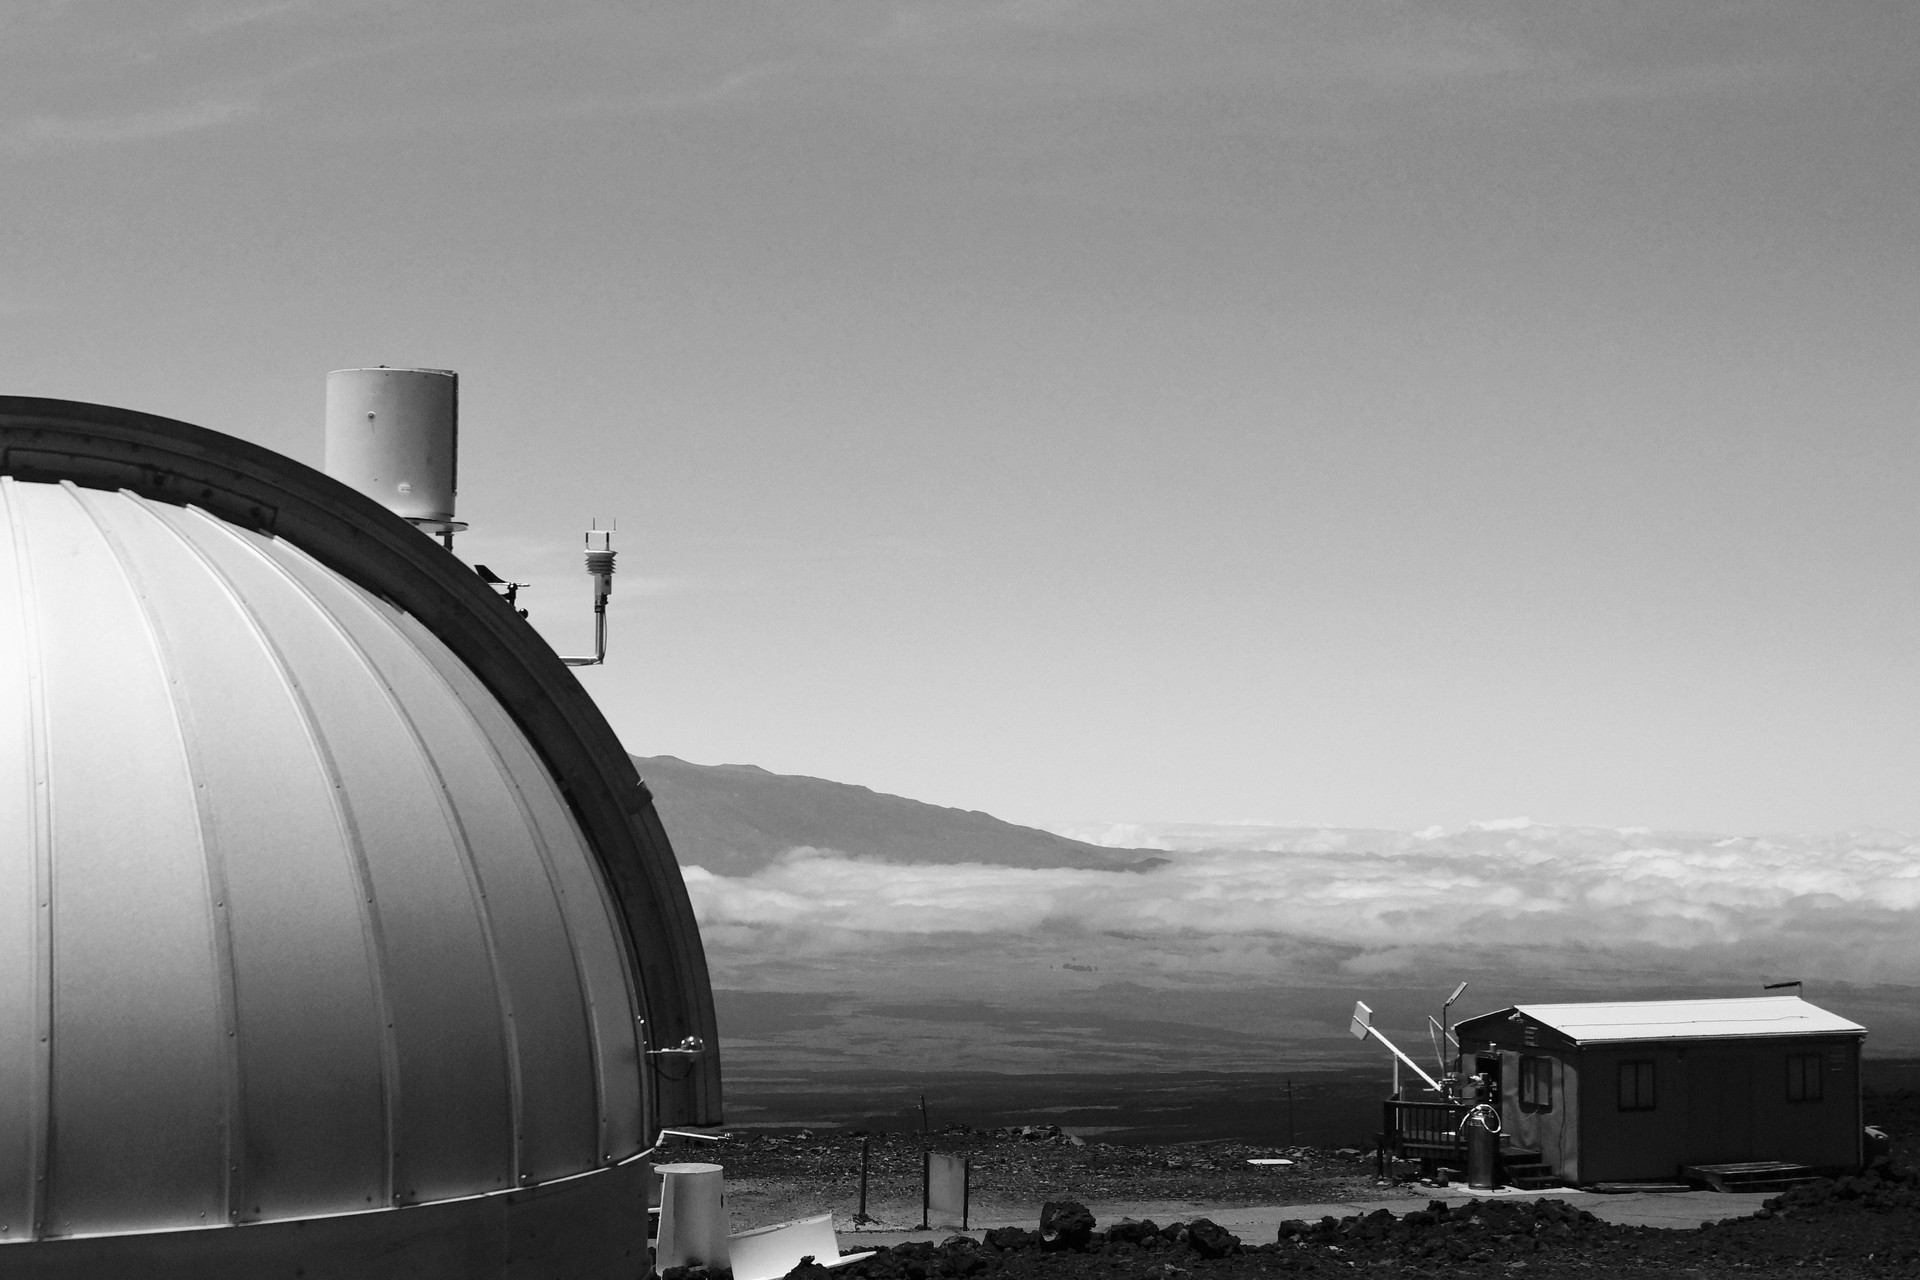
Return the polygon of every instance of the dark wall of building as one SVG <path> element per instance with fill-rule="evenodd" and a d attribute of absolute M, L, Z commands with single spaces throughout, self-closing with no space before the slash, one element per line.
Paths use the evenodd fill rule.
<path fill-rule="evenodd" d="M 1584 1181 L 1674 1178 L 1682 1165 L 1780 1159 L 1826 1169 L 1855 1168 L 1859 1159 L 1859 1041 L 1849 1036 L 1763 1041 L 1709 1041 L 1589 1048 L 1579 1055 L 1578 1177 Z M 1651 1064 L 1652 1108 L 1623 1109 L 1621 1074 L 1627 1064 Z"/>
<path fill-rule="evenodd" d="M 1584 1181 L 1671 1179 L 1688 1157 L 1684 1123 L 1686 1091 L 1683 1050 L 1670 1045 L 1640 1045 L 1589 1049 L 1579 1055 L 1581 1121 L 1578 1132 L 1580 1178 Z M 1622 1110 L 1619 1097 L 1619 1070 L 1624 1063 L 1648 1063 L 1652 1066 L 1653 1107 L 1642 1110 Z"/>
<path fill-rule="evenodd" d="M 1703 1147 L 1715 1140 L 1728 1149 L 1747 1152 L 1727 1159 L 1785 1159 L 1820 1168 L 1854 1167 L 1859 1159 L 1859 1040 L 1824 1037 L 1753 1044 L 1749 1047 L 1690 1051 L 1689 1143 Z M 1748 1127 L 1724 1118 L 1737 1113 L 1744 1086 Z"/>

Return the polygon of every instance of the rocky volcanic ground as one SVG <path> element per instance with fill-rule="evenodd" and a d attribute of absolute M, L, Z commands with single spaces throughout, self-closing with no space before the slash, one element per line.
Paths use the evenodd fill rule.
<path fill-rule="evenodd" d="M 1123 1146 L 1081 1142 L 1048 1125 L 981 1132 L 958 1129 L 933 1134 L 926 1146 L 971 1158 L 972 1219 L 981 1222 L 1037 1220 L 1040 1206 L 1049 1199 L 1221 1207 L 1389 1198 L 1394 1192 L 1378 1183 L 1372 1153 L 1270 1147 L 1223 1141 L 1163 1146 Z M 874 1228 L 910 1228 L 920 1222 L 922 1139 L 916 1134 L 801 1133 L 797 1135 L 744 1136 L 696 1154 L 723 1162 L 734 1219 L 772 1222 L 830 1209 L 844 1229 L 860 1215 L 859 1178 L 863 1137 L 870 1147 L 866 1224 Z M 1249 1166 L 1249 1157 L 1292 1158 L 1292 1167 Z"/>
<path fill-rule="evenodd" d="M 1919 1095 L 1869 1097 L 1867 1119 L 1895 1135 L 1894 1158 L 1862 1177 L 1812 1184 L 1770 1202 L 1760 1214 L 1687 1230 L 1616 1226 L 1553 1196 L 1464 1203 L 1423 1202 L 1417 1185 L 1384 1186 L 1375 1178 L 1372 1157 L 1355 1151 L 1278 1150 L 1227 1141 L 1129 1148 L 1084 1142 L 1045 1128 L 935 1134 L 931 1146 L 972 1156 L 975 1219 L 1032 1222 L 1050 1231 L 1004 1228 L 979 1241 L 957 1236 L 942 1244 L 902 1244 L 834 1272 L 807 1266 L 793 1280 L 942 1280 L 946 1277 L 1070 1280 L 1141 1275 L 1163 1280 L 1232 1280 L 1275 1274 L 1583 1277 L 1704 1275 L 1920 1277 Z M 767 1222 L 832 1208 L 843 1231 L 851 1228 L 858 1206 L 861 1135 L 803 1133 L 732 1138 L 710 1154 L 725 1164 L 735 1220 Z M 874 1226 L 918 1225 L 921 1138 L 871 1134 L 867 1215 Z M 1206 1207 L 1384 1200 L 1407 1196 L 1404 1210 L 1285 1224 L 1274 1240 L 1236 1240 L 1205 1217 Z M 1094 1207 L 1121 1202 L 1169 1211 L 1155 1222 L 1096 1221 L 1067 1207 L 1041 1222 L 1046 1203 Z M 1293 1158 L 1293 1166 L 1268 1170 L 1245 1163 L 1249 1157 Z M 664 1280 L 700 1280 L 670 1271 Z"/>

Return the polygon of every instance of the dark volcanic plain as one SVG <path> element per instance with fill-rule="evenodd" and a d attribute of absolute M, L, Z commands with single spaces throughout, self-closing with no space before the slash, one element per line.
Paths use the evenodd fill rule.
<path fill-rule="evenodd" d="M 1185 1207 L 1191 1211 L 1151 1222 L 1099 1221 L 1082 1247 L 1048 1247 L 1034 1231 L 1012 1228 L 940 1243 L 898 1245 L 836 1271 L 803 1266 L 793 1280 L 938 1280 L 945 1277 L 1072 1280 L 1127 1276 L 1235 1280 L 1272 1274 L 1549 1277 L 1737 1276 L 1920 1276 L 1919 1094 L 1904 1091 L 1869 1095 L 1866 1119 L 1894 1135 L 1893 1159 L 1859 1177 L 1809 1184 L 1774 1200 L 1757 1216 L 1727 1219 L 1692 1231 L 1611 1225 L 1581 1210 L 1593 1196 L 1424 1204 L 1417 1186 L 1383 1187 L 1375 1180 L 1371 1156 L 1296 1147 L 1294 1167 L 1276 1172 L 1248 1165 L 1247 1158 L 1285 1153 L 1228 1141 L 1125 1147 L 1067 1139 L 1040 1129 L 934 1133 L 927 1144 L 973 1157 L 976 1217 L 1038 1223 L 1047 1200 Z M 918 1214 L 919 1134 L 789 1133 L 743 1134 L 712 1154 L 726 1165 L 735 1219 L 766 1222 L 832 1207 L 843 1232 L 852 1226 L 863 1135 L 872 1146 L 868 1212 L 887 1226 Z M 1233 1240 L 1202 1222 L 1205 1207 L 1388 1200 L 1411 1196 L 1403 1210 L 1285 1225 L 1278 1240 Z"/>

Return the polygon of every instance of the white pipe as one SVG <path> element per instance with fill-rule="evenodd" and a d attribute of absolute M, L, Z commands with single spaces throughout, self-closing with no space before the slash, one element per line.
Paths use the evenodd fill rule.
<path fill-rule="evenodd" d="M 1443 1092 L 1440 1084 L 1423 1070 L 1376 1028 L 1369 1025 L 1366 1029 L 1367 1033 L 1376 1038 L 1392 1052 L 1398 1060 L 1403 1062 L 1422 1079 L 1436 1092 Z"/>

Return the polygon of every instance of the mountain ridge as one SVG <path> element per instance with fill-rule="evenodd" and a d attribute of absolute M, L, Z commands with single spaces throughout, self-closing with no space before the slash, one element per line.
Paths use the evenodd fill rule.
<path fill-rule="evenodd" d="M 850 856 L 913 864 L 979 863 L 1036 869 L 1144 870 L 1167 861 L 1162 850 L 1111 848 L 1004 821 L 982 811 L 945 807 L 822 778 L 776 773 L 750 764 L 701 765 L 668 755 L 649 757 L 631 757 L 647 784 L 682 865 L 698 866 L 716 875 L 744 876 L 767 866 L 795 847 L 830 849 Z"/>

